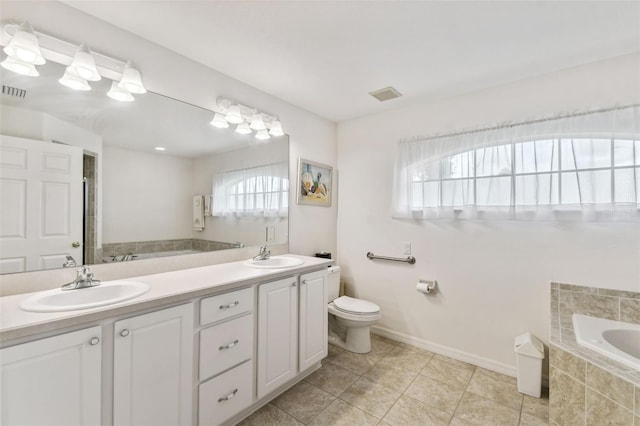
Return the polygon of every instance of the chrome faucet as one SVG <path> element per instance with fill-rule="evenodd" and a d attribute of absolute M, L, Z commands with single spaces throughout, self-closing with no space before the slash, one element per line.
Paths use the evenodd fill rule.
<path fill-rule="evenodd" d="M 87 265 L 82 265 L 77 271 L 77 275 L 75 280 L 63 285 L 61 290 L 70 290 L 86 288 L 95 286 L 100 285 L 100 280 L 94 279 L 94 274 Z"/>
<path fill-rule="evenodd" d="M 255 261 L 266 260 L 270 258 L 271 254 L 269 249 L 268 249 L 267 245 L 264 245 L 260 247 L 259 254 L 252 259 Z"/>
<path fill-rule="evenodd" d="M 62 266 L 65 268 L 74 267 L 76 266 L 76 262 L 74 258 L 72 256 L 68 255 L 67 254 L 65 263 Z"/>

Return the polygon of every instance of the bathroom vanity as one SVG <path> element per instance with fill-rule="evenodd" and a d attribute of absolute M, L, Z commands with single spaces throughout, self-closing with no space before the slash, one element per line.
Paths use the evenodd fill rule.
<path fill-rule="evenodd" d="M 3 404 L 0 422 L 4 425 L 20 424 L 183 425 L 234 424 L 318 368 L 327 351 L 327 268 L 331 260 L 289 255 L 303 262 L 300 266 L 270 269 L 249 267 L 245 262 L 235 262 L 131 278 L 149 285 L 148 292 L 132 300 L 93 309 L 44 313 L 22 311 L 19 306 L 30 294 L 0 297 L 0 330 Z"/>

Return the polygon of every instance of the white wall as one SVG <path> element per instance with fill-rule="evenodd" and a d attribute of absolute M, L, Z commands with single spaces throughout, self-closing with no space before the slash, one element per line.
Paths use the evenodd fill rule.
<path fill-rule="evenodd" d="M 19 21 L 29 20 L 36 30 L 76 43 L 85 42 L 95 51 L 123 59 L 131 58 L 142 72 L 146 89 L 214 110 L 218 96 L 235 99 L 242 103 L 279 115 L 285 131 L 290 137 L 290 174 L 295 177 L 298 156 L 325 164 L 336 165 L 337 141 L 336 124 L 285 102 L 157 45 L 55 1 L 2 1 L 2 19 Z M 330 208 L 295 205 L 295 194 L 290 195 L 289 252 L 308 255 L 320 250 L 336 251 L 337 202 Z M 249 251 L 238 250 L 234 253 L 215 253 L 170 261 L 141 261 L 125 266 L 106 265 L 98 268 L 102 278 L 132 276 L 127 274 L 149 273 L 246 258 Z M 45 279 L 50 282 L 51 273 L 20 277 L 3 277 L 2 292 L 6 294 L 13 292 L 27 282 L 35 285 L 35 280 Z M 68 271 L 61 271 L 59 277 L 66 279 Z M 216 40 L 206 41 L 215 50 Z M 49 283 L 48 287 L 56 287 L 57 283 Z"/>
<path fill-rule="evenodd" d="M 640 291 L 640 227 L 636 224 L 574 224 L 502 222 L 440 222 L 393 220 L 389 215 L 396 143 L 402 138 L 483 126 L 508 120 L 521 121 L 555 113 L 640 101 L 640 60 L 636 54 L 537 77 L 445 100 L 416 104 L 412 107 L 341 123 L 338 128 L 338 166 L 340 173 L 338 232 L 338 261 L 343 267 L 343 276 L 348 288 L 358 297 L 371 300 L 380 305 L 382 313 L 381 327 L 448 350 L 460 351 L 463 357 L 480 358 L 506 372 L 512 371 L 515 362 L 512 345 L 514 336 L 528 329 L 546 341 L 549 327 L 549 282 L 554 281 L 627 290 Z M 403 241 L 410 241 L 417 261 L 416 266 L 370 261 L 364 257 L 368 251 L 387 256 L 402 256 Z M 415 292 L 417 279 L 436 279 L 440 285 L 438 294 L 428 296 Z"/>
<path fill-rule="evenodd" d="M 289 161 L 289 146 L 287 138 L 282 138 L 273 138 L 266 143 L 232 151 L 195 159 L 194 164 L 194 193 L 206 195 L 212 195 L 213 174 Z M 201 232 L 194 231 L 193 238 L 199 238 L 214 241 L 219 241 L 232 243 L 241 242 L 247 246 L 266 244 L 266 226 L 273 226 L 275 230 L 275 243 L 282 243 L 287 241 L 288 235 L 288 219 L 277 217 L 216 217 L 206 216 L 205 221 L 205 230 Z"/>
<path fill-rule="evenodd" d="M 105 146 L 103 152 L 103 178 L 102 182 L 103 194 L 103 243 L 133 242 L 191 238 L 192 228 L 192 207 L 193 163 L 191 159 L 167 155 L 141 152 L 109 146 Z"/>

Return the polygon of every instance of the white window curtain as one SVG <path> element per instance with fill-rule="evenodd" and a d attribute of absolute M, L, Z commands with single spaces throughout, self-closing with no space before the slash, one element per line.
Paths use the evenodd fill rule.
<path fill-rule="evenodd" d="M 400 218 L 446 218 L 471 219 L 488 218 L 529 220 L 639 220 L 640 180 L 640 105 L 632 105 L 557 117 L 545 118 L 525 123 L 508 124 L 446 135 L 400 141 L 394 176 L 393 216 Z"/>
<path fill-rule="evenodd" d="M 289 192 L 288 169 L 287 162 L 238 170 L 217 174 L 213 176 L 212 211 L 212 216 L 234 216 L 243 217 L 247 216 L 262 217 L 285 217 L 288 213 L 288 196 Z"/>

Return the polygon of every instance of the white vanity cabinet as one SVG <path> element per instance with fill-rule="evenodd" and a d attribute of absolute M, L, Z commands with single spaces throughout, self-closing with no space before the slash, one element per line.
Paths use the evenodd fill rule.
<path fill-rule="evenodd" d="M 258 361 L 257 394 L 258 398 L 265 396 L 312 366 L 327 356 L 328 325 L 327 296 L 328 274 L 326 270 L 322 270 L 295 277 L 288 278 L 260 285 L 258 289 Z"/>
<path fill-rule="evenodd" d="M 309 368 L 327 356 L 328 352 L 328 317 L 327 306 L 328 284 L 328 274 L 327 269 L 306 274 L 300 276 L 299 298 L 299 368 L 301 372 Z"/>
<path fill-rule="evenodd" d="M 8 426 L 32 424 L 36 425 L 99 425 L 101 421 L 101 374 L 102 328 L 97 326 L 85 329 L 10 347 L 0 350 L 1 379 L 0 388 L 1 401 L 0 406 L 0 424 Z"/>
<path fill-rule="evenodd" d="M 121 320 L 114 323 L 114 353 L 113 420 L 115 425 L 192 425 L 193 332 L 194 328 L 194 309 L 192 303 L 181 305 Z"/>
<path fill-rule="evenodd" d="M 221 424 L 253 404 L 254 388 L 254 379 L 253 359 L 255 347 L 254 324 L 254 297 L 255 287 L 247 288 L 203 299 L 200 304 L 200 320 L 203 327 L 199 333 L 199 368 L 198 425 L 211 426 Z"/>

